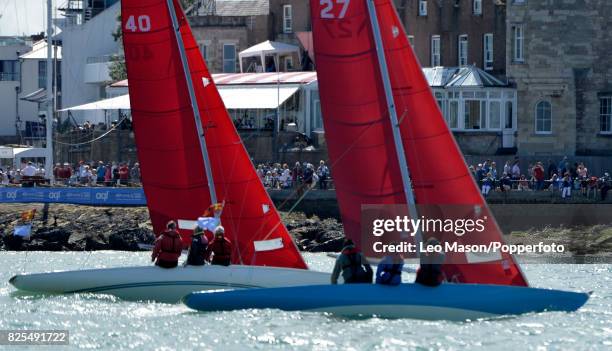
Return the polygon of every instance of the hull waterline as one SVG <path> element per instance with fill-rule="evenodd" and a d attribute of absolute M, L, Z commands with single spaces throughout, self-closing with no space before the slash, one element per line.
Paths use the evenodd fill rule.
<path fill-rule="evenodd" d="M 207 265 L 198 267 L 192 266 L 165 269 L 154 266 L 130 267 L 23 274 L 12 277 L 9 282 L 20 291 L 32 293 L 53 294 L 92 293 L 113 295 L 125 300 L 142 301 L 153 301 L 169 303 L 177 303 L 186 295 L 195 291 L 225 289 L 238 289 L 265 288 L 329 283 L 331 276 L 327 273 L 298 269 L 233 265 L 228 267 Z"/>
<path fill-rule="evenodd" d="M 414 284 L 403 284 L 396 287 L 367 284 L 339 285 L 327 285 L 234 291 L 200 292 L 187 295 L 182 301 L 190 308 L 201 311 L 227 311 L 253 308 L 258 309 L 270 308 L 291 311 L 325 312 L 343 316 L 376 316 L 386 318 L 406 318 L 432 320 L 448 320 L 459 321 L 550 311 L 575 311 L 585 304 L 589 297 L 587 293 L 581 293 L 533 288 L 477 284 L 449 284 L 433 288 Z"/>

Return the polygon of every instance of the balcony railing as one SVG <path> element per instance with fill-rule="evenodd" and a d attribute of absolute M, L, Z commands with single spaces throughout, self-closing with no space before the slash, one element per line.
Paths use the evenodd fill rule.
<path fill-rule="evenodd" d="M 10 72 L 0 72 L 0 81 L 18 81 L 19 79 L 19 77 L 18 73 Z"/>

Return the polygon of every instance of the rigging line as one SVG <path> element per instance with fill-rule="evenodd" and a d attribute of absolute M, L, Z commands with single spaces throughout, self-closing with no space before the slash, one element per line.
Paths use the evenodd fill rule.
<path fill-rule="evenodd" d="M 54 142 L 58 144 L 70 146 L 76 146 L 90 144 L 94 142 L 103 138 L 119 127 L 124 120 L 128 118 L 128 116 L 125 116 L 122 120 L 118 122 L 116 126 L 113 127 L 103 134 L 98 137 L 91 140 L 85 142 L 75 143 L 66 143 L 59 141 L 56 139 L 54 139 Z"/>
<path fill-rule="evenodd" d="M 355 138 L 354 142 L 343 152 L 339 158 L 329 165 L 330 168 L 332 168 L 346 156 L 346 154 L 354 148 L 358 142 L 372 126 L 370 124 L 367 128 L 362 131 L 360 135 Z M 288 215 L 292 213 L 299 204 L 303 201 L 305 197 L 314 187 L 314 186 L 305 191 L 291 207 L 287 213 Z M 282 223 L 282 218 L 268 233 L 264 239 L 265 241 L 269 237 L 272 232 L 277 228 L 280 223 Z M 279 212 L 281 207 L 285 205 L 292 196 L 290 196 L 281 203 L 278 208 Z M 293 191 L 292 195 L 296 193 L 299 188 Z"/>

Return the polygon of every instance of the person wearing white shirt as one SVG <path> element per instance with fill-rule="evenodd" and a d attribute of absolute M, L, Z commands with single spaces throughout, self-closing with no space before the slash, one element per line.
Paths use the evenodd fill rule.
<path fill-rule="evenodd" d="M 33 166 L 32 162 L 28 162 L 27 166 L 22 169 L 22 175 L 28 177 L 32 177 L 36 175 L 37 171 L 36 167 Z"/>

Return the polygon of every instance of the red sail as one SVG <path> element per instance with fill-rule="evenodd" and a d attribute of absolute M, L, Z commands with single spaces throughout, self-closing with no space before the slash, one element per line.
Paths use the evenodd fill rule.
<path fill-rule="evenodd" d="M 211 204 L 211 200 L 193 112 L 179 50 L 166 0 L 122 0 L 122 26 L 133 122 L 145 193 L 155 233 L 163 231 L 165 223 L 170 220 L 196 220 Z M 225 203 L 221 218 L 227 235 L 234 243 L 233 262 L 237 264 L 305 268 L 306 265 L 257 175 L 208 71 L 178 1 L 173 0 L 186 53 L 204 129 L 218 201 Z M 189 239 L 190 231 L 184 231 L 185 237 Z"/>
<path fill-rule="evenodd" d="M 366 0 L 328 1 L 312 0 L 311 5 L 315 53 L 326 136 L 342 218 L 347 236 L 357 239 L 360 235 L 360 204 L 406 204 L 386 102 Z M 387 0 L 376 0 L 375 3 L 405 151 L 417 204 L 422 205 L 467 205 L 488 214 L 490 224 L 487 231 L 479 235 L 470 235 L 462 238 L 462 244 L 480 244 L 503 240 L 502 234 L 470 174 L 452 134 L 446 124 L 408 41 L 407 36 L 391 2 Z M 458 282 L 512 285 L 528 285 L 512 255 L 503 254 L 494 262 L 473 264 L 465 255 L 460 262 L 457 257 L 453 257 L 453 264 L 444 264 L 445 275 Z"/>

